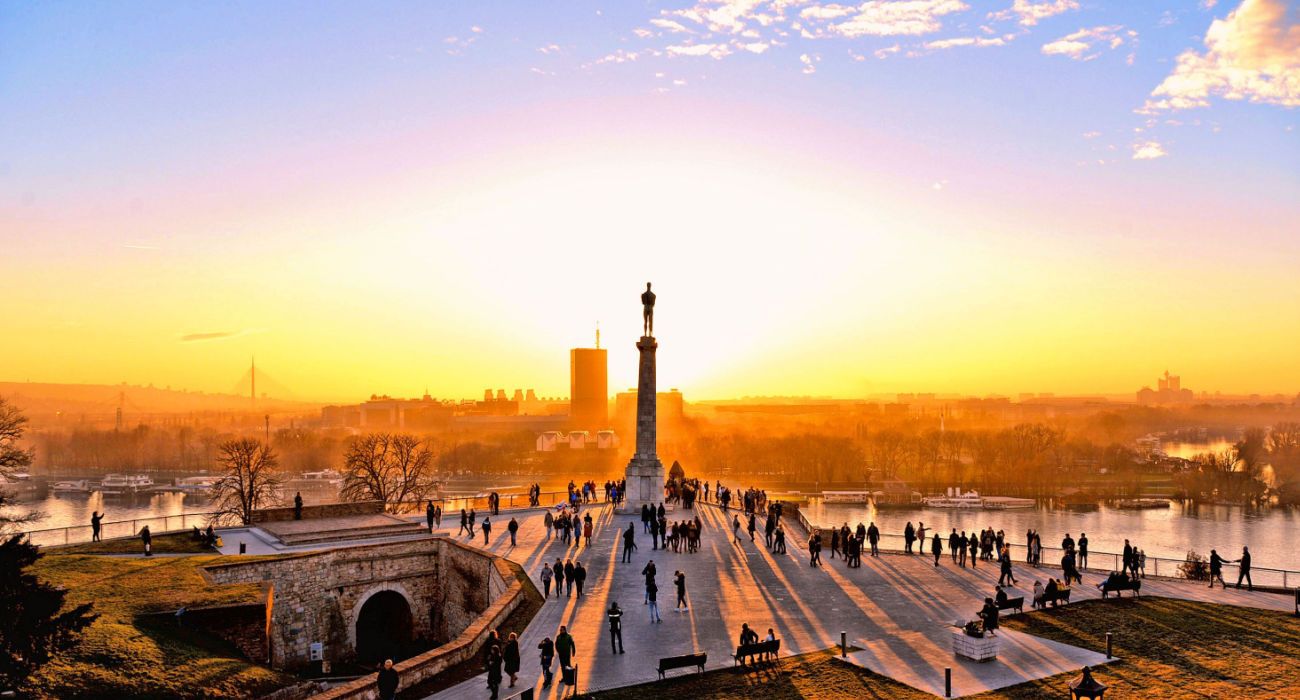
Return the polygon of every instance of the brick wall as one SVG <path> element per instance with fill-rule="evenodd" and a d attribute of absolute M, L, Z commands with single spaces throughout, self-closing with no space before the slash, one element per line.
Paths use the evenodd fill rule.
<path fill-rule="evenodd" d="M 384 513 L 384 504 L 380 501 L 365 501 L 353 503 L 335 503 L 312 505 L 305 505 L 302 509 L 302 520 L 312 519 Z M 252 520 L 254 523 L 294 520 L 294 507 L 273 508 L 261 509 L 254 511 Z"/>

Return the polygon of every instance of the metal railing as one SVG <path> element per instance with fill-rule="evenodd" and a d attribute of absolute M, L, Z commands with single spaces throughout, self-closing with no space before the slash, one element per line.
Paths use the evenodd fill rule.
<path fill-rule="evenodd" d="M 404 501 L 397 504 L 397 511 L 401 513 L 423 513 L 429 501 L 442 508 L 444 519 L 462 509 L 468 510 L 472 509 L 481 514 L 489 509 L 489 499 L 487 495 L 480 496 L 476 495 L 427 499 L 418 501 Z M 500 493 L 500 509 L 530 508 L 528 493 Z M 567 499 L 568 491 L 542 491 L 538 497 L 538 507 L 549 507 Z M 597 487 L 596 497 L 587 504 L 598 505 L 605 502 L 603 492 Z"/>
<path fill-rule="evenodd" d="M 1188 579 L 1209 584 L 1209 565 L 1207 560 L 1198 566 L 1184 560 L 1146 555 L 1144 567 L 1138 569 L 1144 577 Z M 1251 565 L 1250 569 L 1251 583 L 1256 587 L 1279 588 L 1300 587 L 1300 571 Z M 1086 567 L 1076 558 L 1078 568 L 1082 573 L 1103 574 L 1122 569 L 1123 555 L 1119 553 L 1089 550 Z M 906 543 L 904 535 L 882 533 L 879 548 L 883 552 L 905 555 Z M 1065 551 L 1058 547 L 1042 546 L 1040 567 L 1059 570 Z M 1012 552 L 1012 560 L 1022 566 L 1034 566 L 1027 563 L 1028 546 L 1024 544 L 1008 542 Z M 1224 561 L 1222 577 L 1231 586 L 1237 583 L 1240 566 L 1236 562 Z M 810 535 L 814 531 L 830 532 L 834 528 L 812 525 L 800 509 L 797 519 Z M 924 544 L 918 540 L 913 543 L 913 553 L 930 557 L 930 541 L 933 531 L 929 530 Z M 952 562 L 946 533 L 940 533 L 944 559 Z M 823 546 L 829 548 L 829 534 L 823 534 Z M 997 566 L 996 557 L 993 561 L 983 562 L 984 566 Z M 1199 554 L 1209 557 L 1207 552 Z"/>
<path fill-rule="evenodd" d="M 187 531 L 194 527 L 205 528 L 214 516 L 221 516 L 216 512 L 204 512 L 157 516 L 149 516 L 126 520 L 108 521 L 101 523 L 101 539 L 136 536 L 144 526 L 148 526 L 153 534 L 177 531 Z M 82 525 L 24 531 L 32 544 L 43 546 L 68 545 L 92 541 L 93 529 L 90 524 Z M 216 523 L 220 526 L 227 524 L 223 518 Z"/>

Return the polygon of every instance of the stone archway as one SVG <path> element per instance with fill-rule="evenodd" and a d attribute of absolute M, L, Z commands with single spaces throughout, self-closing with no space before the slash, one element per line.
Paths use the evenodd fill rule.
<path fill-rule="evenodd" d="M 373 663 L 388 658 L 400 659 L 414 638 L 414 608 L 411 596 L 400 583 L 385 583 L 375 586 L 358 599 L 352 614 L 348 632 L 352 649 L 358 661 L 364 663 Z"/>

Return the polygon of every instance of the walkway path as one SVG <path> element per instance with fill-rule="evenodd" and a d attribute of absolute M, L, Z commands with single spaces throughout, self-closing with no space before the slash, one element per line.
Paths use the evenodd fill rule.
<path fill-rule="evenodd" d="M 654 680 L 659 657 L 696 652 L 709 654 L 708 668 L 729 667 L 742 622 L 764 635 L 770 627 L 782 641 L 782 655 L 810 652 L 838 644 L 841 629 L 863 650 L 853 660 L 916 687 L 941 693 L 943 667 L 954 666 L 954 695 L 963 695 L 1080 668 L 1102 658 L 1099 654 L 1026 635 L 1009 635 L 999 663 L 959 665 L 945 647 L 951 624 L 956 618 L 971 619 L 997 583 L 998 567 L 982 563 L 977 569 L 959 568 L 945 555 L 938 569 L 922 556 L 890 555 L 865 559 L 861 569 L 848 569 L 823 551 L 824 568 L 810 568 L 800 526 L 788 526 L 789 554 L 769 554 L 760 534 L 752 544 L 742 530 L 742 545 L 731 544 L 730 513 L 711 506 L 669 514 L 669 520 L 699 515 L 704 523 L 701 550 L 695 554 L 653 551 L 637 517 L 618 514 L 603 505 L 589 507 L 597 524 L 592 547 L 579 549 L 547 538 L 540 511 L 516 514 L 521 524 L 517 547 L 511 548 L 506 527 L 510 512 L 493 518 L 493 535 L 486 549 L 520 563 L 537 582 L 541 562 L 553 563 L 557 557 L 580 559 L 588 569 L 586 596 L 550 598 L 521 638 L 523 666 L 518 687 L 503 691 L 503 697 L 539 682 L 536 647 L 544 636 L 554 637 L 560 625 L 567 625 L 578 646 L 579 689 L 585 692 Z M 1147 579 L 1144 594 L 1290 611 L 1293 603 L 1288 596 L 1214 589 L 1183 581 Z M 662 624 L 652 624 L 647 620 L 642 569 L 651 558 L 657 565 Z M 623 638 L 627 654 L 612 655 L 605 612 L 612 600 L 625 609 Z M 431 696 L 440 700 L 487 698 L 485 675 Z M 1033 580 L 1060 575 L 1058 570 L 1014 567 L 1019 586 L 1008 592 L 1010 596 L 1029 595 Z M 691 609 L 674 613 L 673 571 L 686 572 Z M 620 564 L 620 532 L 634 522 L 638 549 L 631 564 Z M 1073 590 L 1075 602 L 1101 597 L 1092 584 L 1101 579 L 1093 574 Z M 561 684 L 557 682 L 540 696 L 559 697 L 568 689 Z M 454 532 L 459 520 L 442 532 Z M 481 533 L 473 543 L 483 547 Z"/>

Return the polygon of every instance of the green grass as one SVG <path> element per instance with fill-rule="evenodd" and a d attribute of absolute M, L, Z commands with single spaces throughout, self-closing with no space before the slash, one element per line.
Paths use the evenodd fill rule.
<path fill-rule="evenodd" d="M 1098 667 L 1094 677 L 1110 687 L 1106 697 L 1193 698 L 1256 698 L 1293 697 L 1300 686 L 1300 619 L 1285 613 L 1150 597 L 1085 602 L 1005 619 L 1003 626 L 1080 647 L 1104 650 L 1106 631 L 1114 632 L 1114 651 L 1120 660 Z M 927 698 L 931 696 L 872 672 L 837 661 L 833 649 L 782 658 L 779 663 L 753 669 L 728 669 L 672 677 L 668 680 L 580 696 L 600 700 L 631 700 L 649 697 L 706 697 L 721 700 L 769 700 L 875 698 Z M 1067 683 L 1079 674 L 1071 672 L 973 697 L 1022 699 L 1067 696 Z"/>
<path fill-rule="evenodd" d="M 197 568 L 220 558 L 216 556 L 171 557 L 148 559 L 55 554 L 49 553 L 34 566 L 34 573 L 68 589 L 67 605 L 94 602 L 94 612 L 101 614 L 76 647 L 56 657 L 31 679 L 24 695 L 37 698 L 239 698 L 259 695 L 292 682 L 293 678 L 244 660 L 233 647 L 203 634 L 138 620 L 140 614 L 173 610 L 179 607 L 259 602 L 265 599 L 259 586 L 248 584 L 212 586 L 202 579 Z"/>
<path fill-rule="evenodd" d="M 124 537 L 95 542 L 42 548 L 46 553 L 62 555 L 75 554 L 143 554 L 143 547 L 139 537 Z M 201 543 L 193 538 L 190 532 L 155 535 L 152 539 L 152 553 L 157 554 L 168 554 L 191 553 L 195 554 L 216 553 L 210 548 L 205 548 Z"/>

